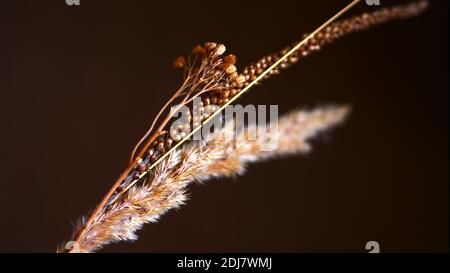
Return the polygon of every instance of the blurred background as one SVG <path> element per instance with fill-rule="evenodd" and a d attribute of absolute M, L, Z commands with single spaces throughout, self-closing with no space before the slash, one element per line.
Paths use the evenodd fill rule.
<path fill-rule="evenodd" d="M 281 114 L 298 107 L 309 108 L 331 103 L 350 104 L 354 110 L 345 124 L 313 141 L 314 151 L 307 155 L 271 161 L 251 166 L 245 175 L 237 179 L 220 179 L 191 187 L 187 205 L 162 217 L 159 223 L 145 226 L 135 243 L 122 243 L 105 248 L 103 252 L 365 252 L 366 241 L 378 241 L 382 252 L 448 252 L 449 207 L 448 86 L 449 61 L 448 48 L 448 1 L 433 0 L 427 12 L 417 18 L 389 23 L 342 39 L 305 59 L 284 73 L 253 89 L 240 100 L 241 104 L 278 104 Z M 0 216 L 0 252 L 54 252 L 58 244 L 70 237 L 73 222 L 94 207 L 126 166 L 132 147 L 144 133 L 160 108 L 181 81 L 182 75 L 170 66 L 176 56 L 189 53 L 194 45 L 208 41 L 223 42 L 230 53 L 238 55 L 238 66 L 242 67 L 264 55 L 278 50 L 300 39 L 302 33 L 312 31 L 345 5 L 345 1 L 100 1 L 81 1 L 81 6 L 67 6 L 64 0 L 40 1 L 4 1 L 0 13 L 2 42 L 0 48 L 2 142 Z M 376 9 L 363 2 L 343 17 Z M 381 1 L 382 6 L 409 1 Z"/>

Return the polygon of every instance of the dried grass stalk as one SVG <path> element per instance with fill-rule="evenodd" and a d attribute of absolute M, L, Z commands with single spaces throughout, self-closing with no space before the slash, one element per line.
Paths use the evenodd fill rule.
<path fill-rule="evenodd" d="M 317 134 L 343 122 L 349 111 L 347 106 L 339 107 L 325 107 L 310 111 L 295 111 L 281 118 L 278 123 L 278 147 L 272 151 L 263 151 L 259 148 L 268 142 L 270 134 L 265 137 L 252 140 L 245 136 L 248 129 L 239 131 L 233 140 L 224 136 L 234 130 L 233 124 L 228 124 L 224 129 L 202 142 L 193 142 L 172 153 L 167 157 L 153 170 L 145 184 L 134 186 L 93 224 L 86 232 L 83 240 L 79 241 L 75 252 L 93 252 L 112 242 L 137 239 L 136 232 L 146 223 L 155 222 L 166 212 L 183 204 L 186 200 L 186 189 L 189 184 L 196 181 L 202 182 L 215 177 L 228 177 L 243 174 L 248 163 L 261 161 L 276 157 L 308 152 L 310 148 L 309 140 Z"/>
<path fill-rule="evenodd" d="M 175 104 L 186 105 L 198 96 L 201 100 L 204 108 L 227 105 L 262 78 L 268 78 L 339 38 L 347 34 L 362 30 L 392 20 L 409 18 L 422 12 L 428 5 L 428 1 L 422 0 L 404 5 L 385 8 L 328 24 L 359 1 L 355 0 L 300 43 L 293 47 L 288 47 L 280 52 L 266 56 L 238 73 L 235 65 L 237 57 L 231 54 L 225 56 L 225 45 L 210 42 L 194 48 L 188 58 L 180 57 L 175 60 L 174 66 L 184 71 L 184 80 L 180 87 L 163 107 L 146 133 L 133 150 L 130 163 L 88 219 L 80 221 L 72 237 L 72 243 L 59 251 L 78 252 L 87 252 L 94 251 L 111 242 L 136 239 L 135 231 L 141 227 L 143 223 L 156 221 L 164 212 L 183 203 L 185 199 L 184 191 L 187 184 L 195 180 L 203 181 L 213 176 L 229 176 L 241 173 L 245 168 L 246 163 L 276 156 L 307 151 L 309 147 L 306 141 L 312 134 L 337 123 L 343 119 L 347 108 L 325 108 L 310 112 L 298 112 L 282 119 L 285 127 L 280 127 L 280 145 L 278 149 L 269 153 L 262 152 L 255 148 L 258 143 L 266 140 L 260 138 L 255 142 L 248 141 L 231 143 L 212 138 L 207 141 L 207 145 L 192 144 L 185 146 L 185 132 L 169 132 L 168 125 L 172 114 L 166 110 Z M 216 113 L 207 111 L 198 121 L 190 108 L 191 121 L 180 126 L 197 128 Z M 299 116 L 303 116 L 304 121 L 300 123 Z M 229 127 L 222 132 L 231 131 Z"/>

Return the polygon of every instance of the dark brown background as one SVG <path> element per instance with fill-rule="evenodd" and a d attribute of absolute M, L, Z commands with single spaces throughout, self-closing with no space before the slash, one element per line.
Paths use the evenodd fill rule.
<path fill-rule="evenodd" d="M 435 0 L 425 15 L 410 20 L 390 23 L 343 39 L 297 65 L 285 73 L 252 90 L 239 103 L 278 104 L 282 113 L 297 107 L 311 107 L 331 102 L 352 104 L 353 112 L 346 124 L 314 141 L 315 150 L 311 154 L 251 166 L 246 175 L 238 179 L 224 179 L 190 187 L 191 199 L 187 205 L 164 216 L 159 223 L 148 225 L 139 233 L 140 239 L 133 244 L 123 243 L 106 248 L 106 252 L 211 251 L 362 252 L 367 241 L 378 240 L 382 251 L 448 251 L 448 184 L 448 1 Z M 2 86 L 2 146 L 0 216 L 0 252 L 53 252 L 58 244 L 71 234 L 71 221 L 86 213 L 97 203 L 125 166 L 131 149 L 143 133 L 158 110 L 181 80 L 179 73 L 171 68 L 171 62 L 176 55 L 188 53 L 191 47 L 207 40 L 224 42 L 230 51 L 237 54 L 241 66 L 297 40 L 303 32 L 312 30 L 345 5 L 343 1 L 273 1 L 269 2 L 193 1 L 82 1 L 79 7 L 67 7 L 64 0 L 50 1 L 10 1 L 16 4 L 2 4 Z M 348 15 L 373 8 L 361 4 Z"/>

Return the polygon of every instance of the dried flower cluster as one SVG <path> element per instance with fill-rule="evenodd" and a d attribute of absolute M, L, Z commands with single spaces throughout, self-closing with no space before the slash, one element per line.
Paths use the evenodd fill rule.
<path fill-rule="evenodd" d="M 143 159 L 149 163 L 153 163 L 170 148 L 174 143 L 179 141 L 186 136 L 189 131 L 201 125 L 201 122 L 208 118 L 216 109 L 214 106 L 220 106 L 229 101 L 229 98 L 237 94 L 243 83 L 243 76 L 239 76 L 235 65 L 236 61 L 236 56 L 232 54 L 222 57 L 226 50 L 225 45 L 208 42 L 203 47 L 199 45 L 195 46 L 187 59 L 182 56 L 178 57 L 174 62 L 174 67 L 183 69 L 185 73 L 183 84 L 169 102 L 174 103 L 176 98 L 182 98 L 181 101 L 176 101 L 181 105 L 188 105 L 195 98 L 201 98 L 201 107 L 198 114 L 189 109 L 186 114 L 188 121 L 184 124 L 180 124 L 178 128 L 172 129 L 171 131 L 165 130 L 172 113 L 170 112 L 157 131 L 158 138 L 149 142 L 150 147 L 144 146 L 143 151 L 148 148 L 147 153 L 148 160 Z M 145 169 L 144 162 L 141 162 L 141 169 Z M 166 110 L 164 107 L 162 111 Z"/>
<path fill-rule="evenodd" d="M 271 154 L 264 154 L 254 147 L 252 142 L 246 140 L 233 148 L 228 141 L 219 141 L 214 137 L 201 144 L 195 142 L 188 145 L 181 146 L 174 150 L 174 146 L 182 143 L 189 131 L 200 126 L 221 106 L 226 104 L 242 90 L 284 56 L 292 47 L 287 47 L 280 52 L 266 56 L 246 68 L 239 74 L 236 68 L 236 56 L 232 54 L 224 55 L 226 48 L 221 44 L 209 42 L 201 46 L 195 46 L 188 57 L 178 57 L 172 65 L 184 71 L 183 83 L 162 108 L 146 133 L 134 148 L 129 165 L 87 220 L 82 219 L 71 239 L 73 243 L 60 249 L 62 251 L 77 252 L 87 252 L 94 251 L 113 241 L 136 239 L 134 232 L 147 222 L 153 222 L 166 211 L 181 204 L 185 199 L 185 189 L 188 184 L 196 179 L 203 180 L 213 176 L 229 176 L 242 172 L 246 162 L 284 154 L 306 151 L 308 147 L 306 140 L 315 133 L 340 122 L 347 112 L 347 108 L 326 108 L 311 112 L 298 112 L 282 119 L 279 126 L 279 148 Z M 385 8 L 331 24 L 315 35 L 265 76 L 266 79 L 286 68 L 344 35 L 395 19 L 409 18 L 423 11 L 429 2 L 423 0 L 407 5 Z M 188 120 L 174 128 L 169 126 L 174 112 L 192 102 L 196 97 L 202 101 L 198 112 L 193 108 L 185 109 Z M 229 131 L 234 129 L 227 127 L 223 131 Z M 259 143 L 265 139 L 258 139 Z"/>

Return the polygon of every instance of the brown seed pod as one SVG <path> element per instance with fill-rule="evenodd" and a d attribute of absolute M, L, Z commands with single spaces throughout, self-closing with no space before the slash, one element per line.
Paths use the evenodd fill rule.
<path fill-rule="evenodd" d="M 221 98 L 225 99 L 229 97 L 230 93 L 230 91 L 228 90 L 226 90 L 221 93 Z"/>
<path fill-rule="evenodd" d="M 153 154 L 150 158 L 150 161 L 153 163 L 157 161 L 158 157 L 156 154 L 154 156 Z"/>
<path fill-rule="evenodd" d="M 173 139 L 169 137 L 168 137 L 165 142 L 165 146 L 168 148 L 170 148 L 171 147 L 173 143 Z"/>
<path fill-rule="evenodd" d="M 205 54 L 205 50 L 199 45 L 198 45 L 194 47 L 191 52 L 192 55 L 196 55 L 200 57 L 204 56 Z"/>
<path fill-rule="evenodd" d="M 219 56 L 221 56 L 224 52 L 225 54 L 226 48 L 223 44 L 219 44 L 215 50 L 215 53 Z"/>
<path fill-rule="evenodd" d="M 176 68 L 182 68 L 186 66 L 186 61 L 185 57 L 181 56 L 178 57 L 174 60 L 173 65 Z"/>
<path fill-rule="evenodd" d="M 160 141 L 159 143 L 158 141 L 157 150 L 161 152 L 165 149 L 163 148 L 165 148 L 164 141 Z"/>
<path fill-rule="evenodd" d="M 138 167 L 139 174 L 140 173 L 142 173 L 146 171 L 147 167 L 147 165 L 143 163 L 141 163 Z"/>
<path fill-rule="evenodd" d="M 236 66 L 234 65 L 230 65 L 226 67 L 225 72 L 228 74 L 232 74 L 236 72 L 237 70 Z"/>
<path fill-rule="evenodd" d="M 235 55 L 233 54 L 229 54 L 224 58 L 224 62 L 230 64 L 234 65 L 235 64 L 236 64 L 237 59 Z"/>
<path fill-rule="evenodd" d="M 210 51 L 214 50 L 217 46 L 217 44 L 213 42 L 207 42 L 206 44 L 205 42 L 204 48 L 205 50 Z"/>

